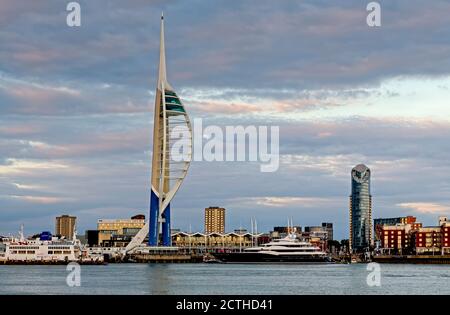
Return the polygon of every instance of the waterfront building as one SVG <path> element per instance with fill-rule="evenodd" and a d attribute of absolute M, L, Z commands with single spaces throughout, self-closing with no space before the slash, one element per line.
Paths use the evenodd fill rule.
<path fill-rule="evenodd" d="M 287 226 L 276 226 L 272 229 L 274 230 L 269 233 L 271 239 L 274 239 L 285 238 L 288 234 L 293 233 L 297 235 L 297 236 L 301 233 L 302 229 L 302 227 L 300 226 L 291 226 L 293 227 Z"/>
<path fill-rule="evenodd" d="M 430 254 L 434 255 L 439 254 L 450 254 L 450 222 L 447 222 L 447 217 L 439 217 L 439 226 L 422 227 L 422 223 L 416 222 L 416 217 L 406 217 L 402 222 L 409 222 L 408 224 L 402 223 L 397 223 L 396 225 L 378 224 L 376 229 L 379 240 L 380 248 L 381 252 L 385 254 Z M 382 223 L 391 223 L 395 220 L 399 221 L 398 218 L 388 218 Z"/>
<path fill-rule="evenodd" d="M 159 70 L 155 102 L 153 136 L 153 147 L 151 181 L 150 208 L 150 217 L 148 225 L 136 237 L 131 245 L 141 242 L 148 232 L 148 245 L 153 246 L 171 246 L 171 209 L 170 204 L 186 176 L 192 157 L 192 130 L 190 121 L 185 109 L 179 97 L 167 80 L 164 35 L 164 17 L 161 16 L 160 51 Z M 175 128 L 183 133 L 183 139 L 173 138 L 169 133 Z M 179 145 L 181 140 L 183 141 L 183 153 L 179 153 L 180 150 L 170 150 L 175 144 Z"/>
<path fill-rule="evenodd" d="M 199 233 L 201 232 L 193 233 L 180 232 L 172 234 L 172 245 L 182 248 L 197 248 L 220 249 L 224 248 L 231 249 L 237 249 L 252 246 L 256 244 L 260 244 L 259 237 L 263 237 L 261 238 L 267 241 L 267 237 L 262 234 L 254 235 L 250 233 L 239 234 L 234 232 L 228 233 Z"/>
<path fill-rule="evenodd" d="M 333 229 L 333 223 L 328 223 L 324 222 L 323 221 L 322 226 L 327 232 L 327 236 L 328 240 L 334 240 Z"/>
<path fill-rule="evenodd" d="M 131 219 L 136 220 L 145 220 L 145 215 L 143 214 L 138 214 L 133 216 L 132 215 Z"/>
<path fill-rule="evenodd" d="M 428 254 L 439 253 L 441 250 L 441 227 L 423 227 L 414 233 L 415 248 L 416 254 Z"/>
<path fill-rule="evenodd" d="M 102 246 L 122 246 L 127 243 L 144 227 L 145 223 L 145 216 L 143 219 L 142 217 L 138 219 L 102 219 L 98 220 L 97 224 L 98 238 L 98 244 Z M 113 245 L 119 241 L 120 244 Z"/>
<path fill-rule="evenodd" d="M 302 227 L 300 226 L 294 226 L 290 227 L 286 226 L 275 226 L 273 229 L 273 231 L 278 233 L 286 235 L 290 232 L 295 233 L 301 233 L 302 231 Z M 289 231 L 290 230 L 292 231 Z"/>
<path fill-rule="evenodd" d="M 63 215 L 56 218 L 55 231 L 55 235 L 62 237 L 69 240 L 73 239 L 74 231 L 76 223 L 76 217 L 74 216 L 67 215 Z"/>
<path fill-rule="evenodd" d="M 422 227 L 422 223 L 418 222 L 416 222 L 416 217 L 412 216 L 405 216 L 407 217 L 386 218 L 382 218 L 374 219 L 375 239 L 379 242 L 383 236 L 382 234 L 382 230 L 383 226 L 409 225 L 411 226 L 411 230 L 417 230 Z"/>
<path fill-rule="evenodd" d="M 441 243 L 442 249 L 441 247 L 442 254 L 450 254 L 450 222 L 447 221 L 447 218 L 444 219 L 446 220 L 440 220 L 441 232 Z"/>
<path fill-rule="evenodd" d="M 99 231 L 97 230 L 86 230 L 85 233 L 86 242 L 89 247 L 93 247 L 98 246 L 99 242 Z"/>
<path fill-rule="evenodd" d="M 446 254 L 450 254 L 450 223 L 446 217 L 439 217 L 438 226 L 430 227 L 424 227 L 419 229 L 413 233 L 413 237 L 415 244 L 415 250 L 417 254 L 433 254 L 437 253 Z"/>
<path fill-rule="evenodd" d="M 372 244 L 372 197 L 370 193 L 370 184 L 371 172 L 369 168 L 363 164 L 359 164 L 352 169 L 351 174 L 351 193 L 349 205 L 350 233 L 349 243 L 351 251 L 362 251 L 369 248 Z"/>
<path fill-rule="evenodd" d="M 381 247 L 385 252 L 388 251 L 388 253 L 392 254 L 396 253 L 401 254 L 406 251 L 411 249 L 410 234 L 411 228 L 411 224 L 400 224 L 396 225 L 383 225 L 380 227 L 381 243 Z"/>
<path fill-rule="evenodd" d="M 308 233 L 315 236 L 323 238 L 325 240 L 332 240 L 333 238 L 333 227 L 332 223 L 322 223 L 322 226 L 306 226 L 305 229 L 305 233 Z"/>
<path fill-rule="evenodd" d="M 213 233 L 225 233 L 225 210 L 224 208 L 216 207 L 209 207 L 205 209 L 204 218 L 204 230 L 206 234 Z"/>

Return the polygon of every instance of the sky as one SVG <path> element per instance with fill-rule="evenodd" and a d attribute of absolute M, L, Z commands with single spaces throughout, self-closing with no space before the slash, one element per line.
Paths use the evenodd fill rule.
<path fill-rule="evenodd" d="M 67 27 L 67 1 L 0 0 L 0 234 L 16 233 L 22 223 L 27 234 L 54 229 L 55 215 L 70 214 L 78 217 L 78 230 L 95 229 L 97 219 L 127 218 L 138 213 L 148 214 L 148 203 L 154 102 L 159 51 L 160 14 L 164 10 L 165 22 L 168 79 L 181 98 L 191 118 L 202 118 L 204 125 L 280 126 L 280 166 L 277 172 L 262 173 L 257 162 L 193 162 L 188 175 L 172 204 L 173 228 L 202 232 L 204 207 L 225 206 L 227 231 L 242 227 L 250 229 L 250 217 L 257 217 L 259 231 L 268 231 L 292 218 L 295 225 L 305 226 L 334 222 L 336 239 L 348 238 L 348 210 L 351 168 L 360 163 L 366 164 L 372 171 L 373 218 L 413 215 L 426 225 L 435 225 L 439 215 L 450 215 L 450 31 L 448 25 L 449 1 L 437 0 L 430 2 L 415 0 L 381 1 L 381 27 L 368 27 L 366 1 L 283 0 L 209 1 L 203 0 L 155 1 L 133 0 L 78 1 L 81 7 L 81 27 Z"/>

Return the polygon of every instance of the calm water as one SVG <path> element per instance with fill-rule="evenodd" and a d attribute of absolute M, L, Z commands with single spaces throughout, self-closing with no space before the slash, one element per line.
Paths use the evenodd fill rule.
<path fill-rule="evenodd" d="M 216 294 L 450 294 L 450 265 L 381 265 L 381 287 L 370 287 L 365 283 L 369 272 L 364 264 L 342 265 L 230 265 L 208 264 L 111 264 L 106 266 L 81 266 L 81 287 L 67 287 L 66 278 L 69 273 L 64 266 L 0 266 L 0 294 L 193 294 L 197 295 Z"/>

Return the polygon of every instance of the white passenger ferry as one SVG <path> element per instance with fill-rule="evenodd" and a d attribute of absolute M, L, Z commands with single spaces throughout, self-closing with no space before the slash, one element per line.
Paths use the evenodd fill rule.
<path fill-rule="evenodd" d="M 47 238 L 40 237 L 30 240 L 24 238 L 22 229 L 19 238 L 10 237 L 8 238 L 3 238 L 0 243 L 0 262 L 64 262 L 77 261 L 81 258 L 82 249 L 80 241 L 76 239 L 75 235 L 73 240 L 61 239 L 47 235 Z"/>

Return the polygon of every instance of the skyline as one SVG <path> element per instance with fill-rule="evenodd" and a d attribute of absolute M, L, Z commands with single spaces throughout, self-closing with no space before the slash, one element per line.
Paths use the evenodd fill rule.
<path fill-rule="evenodd" d="M 336 239 L 348 238 L 348 197 L 351 192 L 350 171 L 355 164 L 364 163 L 372 170 L 373 218 L 409 215 L 421 216 L 424 225 L 433 225 L 440 214 L 450 214 L 449 142 L 450 124 L 450 68 L 447 17 L 450 5 L 444 1 L 425 3 L 418 1 L 381 2 L 383 9 L 382 26 L 378 29 L 367 28 L 365 7 L 357 2 L 287 1 L 282 4 L 265 1 L 238 3 L 219 1 L 213 5 L 200 1 L 193 5 L 177 1 L 171 3 L 136 1 L 125 6 L 118 1 L 107 1 L 105 6 L 80 0 L 83 11 L 82 27 L 76 30 L 64 26 L 66 8 L 57 2 L 35 3 L 2 1 L 0 16 L 0 163 L 0 232 L 15 233 L 23 222 L 27 231 L 47 230 L 56 215 L 67 213 L 79 217 L 79 230 L 94 228 L 97 219 L 129 217 L 137 213 L 148 214 L 153 106 L 157 73 L 160 12 L 165 12 L 167 65 L 171 80 L 192 118 L 199 117 L 207 124 L 272 124 L 280 126 L 280 169 L 273 173 L 260 173 L 258 163 L 193 162 L 190 171 L 173 204 L 173 228 L 202 230 L 204 208 L 214 205 L 226 208 L 229 226 L 250 226 L 250 217 L 256 217 L 262 231 L 285 223 L 287 217 L 294 217 L 294 224 L 316 225 L 322 222 L 334 222 Z"/>

